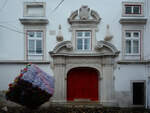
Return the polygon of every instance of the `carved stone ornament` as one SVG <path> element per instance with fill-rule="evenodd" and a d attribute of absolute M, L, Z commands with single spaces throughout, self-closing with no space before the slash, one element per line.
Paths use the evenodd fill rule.
<path fill-rule="evenodd" d="M 120 53 L 114 45 L 106 41 L 98 41 L 95 47 L 96 50 L 99 50 L 103 48 L 104 47 L 110 49 L 111 51 L 114 55 L 118 55 Z"/>
<path fill-rule="evenodd" d="M 87 7 L 89 6 L 83 6 L 78 10 L 80 11 L 77 10 L 71 13 L 70 17 L 68 18 L 68 22 L 71 24 L 98 24 L 99 23 L 101 19 L 96 11 L 92 10 L 89 8 Z"/>
<path fill-rule="evenodd" d="M 85 20 L 89 19 L 89 14 L 90 8 L 87 7 L 89 6 L 82 6 L 79 11 L 79 16 L 81 20 Z"/>
<path fill-rule="evenodd" d="M 109 25 L 107 25 L 106 30 L 106 35 L 104 39 L 105 41 L 109 41 L 112 40 L 113 36 L 114 35 L 111 35 L 110 31 L 109 27 L 110 29 Z"/>
<path fill-rule="evenodd" d="M 95 47 L 95 50 L 93 52 L 87 53 L 80 53 L 76 52 L 73 50 L 73 46 L 71 42 L 72 41 L 63 41 L 59 43 L 58 43 L 54 49 L 52 49 L 54 50 L 49 52 L 51 56 L 57 56 L 61 55 L 66 56 L 79 56 L 77 57 L 82 56 L 82 57 L 85 56 L 83 57 L 92 56 L 90 57 L 95 56 L 118 56 L 119 52 L 116 47 L 112 44 L 106 41 L 98 41 Z"/>
<path fill-rule="evenodd" d="M 63 41 L 63 36 L 61 30 L 61 25 L 59 25 L 59 29 L 58 34 L 56 37 L 56 40 L 59 42 Z"/>
<path fill-rule="evenodd" d="M 51 54 L 55 54 L 59 52 L 62 48 L 64 48 L 68 51 L 74 50 L 73 49 L 73 47 L 71 42 L 69 41 L 63 41 L 59 43 L 58 43 L 54 49 L 54 50 L 49 53 Z"/>

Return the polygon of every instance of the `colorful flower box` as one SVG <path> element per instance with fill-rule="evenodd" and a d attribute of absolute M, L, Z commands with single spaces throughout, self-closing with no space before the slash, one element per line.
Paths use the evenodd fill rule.
<path fill-rule="evenodd" d="M 25 106 L 29 108 L 36 108 L 40 106 L 42 104 L 49 100 L 49 98 L 53 95 L 54 91 L 54 78 L 43 71 L 36 65 L 32 64 L 27 64 L 23 71 L 22 69 L 21 72 L 19 76 L 15 78 L 14 82 L 11 84 L 9 84 L 9 89 L 7 93 L 6 94 L 6 98 L 9 100 Z"/>

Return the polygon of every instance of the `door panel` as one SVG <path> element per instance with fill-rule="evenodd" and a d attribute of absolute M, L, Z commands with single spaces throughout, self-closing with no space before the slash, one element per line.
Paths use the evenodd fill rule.
<path fill-rule="evenodd" d="M 68 74 L 67 79 L 67 100 L 72 101 L 75 99 L 89 99 L 93 101 L 97 101 L 98 99 L 98 73 L 95 69 L 89 68 L 74 68 L 76 69 L 72 69 Z"/>

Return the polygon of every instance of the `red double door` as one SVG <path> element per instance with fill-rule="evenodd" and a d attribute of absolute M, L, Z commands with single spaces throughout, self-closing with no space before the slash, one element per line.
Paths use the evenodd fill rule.
<path fill-rule="evenodd" d="M 91 68 L 75 68 L 71 70 L 70 70 L 67 76 L 67 100 L 70 101 L 74 101 L 76 99 L 88 99 L 92 101 L 98 101 L 98 73 L 95 69 Z"/>

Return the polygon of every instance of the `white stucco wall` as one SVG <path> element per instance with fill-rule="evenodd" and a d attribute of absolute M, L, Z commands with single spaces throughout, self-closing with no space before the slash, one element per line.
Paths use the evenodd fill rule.
<path fill-rule="evenodd" d="M 119 64 L 121 65 L 117 65 L 114 75 L 115 75 L 115 90 L 118 91 L 130 91 L 131 89 L 131 81 L 133 80 L 137 81 L 135 80 L 146 80 L 147 78 L 146 72 L 145 65 L 141 64 L 140 65 L 132 64 L 123 65 Z"/>
<path fill-rule="evenodd" d="M 60 7 L 55 11 L 52 10 L 57 6 L 57 5 L 60 1 L 59 0 L 53 1 L 39 0 L 35 0 L 37 1 L 41 1 L 46 2 L 46 17 L 49 21 L 49 23 L 47 27 L 46 46 L 46 51 L 48 52 L 54 48 L 56 44 L 55 35 L 50 35 L 49 33 L 51 30 L 56 31 L 56 35 L 57 34 L 58 29 L 58 25 L 61 24 L 62 26 L 62 31 L 64 38 L 64 40 L 71 40 L 71 34 L 69 31 L 69 27 L 70 27 L 67 21 L 68 17 L 70 16 L 71 12 L 76 10 L 80 8 L 83 5 L 87 5 L 92 9 L 98 12 L 100 16 L 102 19 L 99 25 L 99 31 L 96 36 L 97 40 L 103 40 L 105 35 L 106 29 L 106 25 L 109 24 L 110 26 L 110 30 L 111 32 L 114 36 L 113 42 L 120 51 L 121 49 L 121 26 L 119 22 L 120 16 L 121 18 L 122 8 L 121 1 L 119 0 L 115 0 L 111 4 L 109 0 L 105 0 L 97 2 L 98 1 L 93 1 L 87 0 L 89 1 L 77 0 L 78 1 L 72 3 L 72 1 L 68 0 L 64 1 Z M 0 59 L 5 60 L 24 60 L 24 38 L 22 33 L 11 31 L 5 28 L 0 28 L 0 38 L 1 36 L 2 40 L 0 43 Z M 23 26 L 18 19 L 23 17 L 23 2 L 26 1 L 30 1 L 28 0 L 15 0 L 15 2 L 13 1 L 8 1 L 8 2 L 4 8 L 0 13 L 0 21 L 4 21 L 0 23 L 0 24 L 16 30 L 20 32 L 23 32 Z M 48 60 L 49 56 L 47 52 L 47 60 Z M 111 10 L 111 15 L 110 13 Z"/>
<path fill-rule="evenodd" d="M 147 107 L 149 105 L 148 102 L 149 104 L 148 97 L 149 93 L 147 93 L 148 91 L 147 87 L 150 87 L 147 84 L 147 78 L 148 80 L 147 74 L 146 65 L 142 64 L 118 64 L 116 68 L 114 73 L 115 79 L 115 95 L 116 101 L 117 101 L 119 106 L 122 107 L 133 107 L 133 82 L 144 82 L 144 83 L 146 87 L 144 89 L 144 95 L 145 93 L 144 97 L 145 105 L 143 106 Z"/>
<path fill-rule="evenodd" d="M 23 32 L 23 27 L 18 20 L 20 16 L 22 16 L 23 9 L 21 4 L 19 0 L 14 1 L 16 2 L 12 1 L 8 1 L 4 8 L 0 10 L 0 25 L 2 25 L 15 30 L 20 32 L 16 32 L 11 30 L 10 30 L 6 28 L 2 28 L 2 26 L 0 28 L 0 35 L 1 39 L 0 44 L 0 60 L 20 60 L 24 59 L 24 44 L 23 33 L 20 33 Z M 4 0 L 2 1 L 4 4 Z M 2 3 L 1 6 L 2 8 Z"/>
<path fill-rule="evenodd" d="M 41 0 L 33 0 L 35 3 L 35 1 L 40 2 L 46 2 L 46 17 L 49 21 L 49 24 L 47 25 L 46 42 L 46 60 L 49 60 L 49 56 L 48 51 L 50 51 L 54 48 L 57 43 L 56 42 L 56 37 L 58 30 L 58 25 L 61 24 L 62 26 L 62 31 L 64 38 L 64 40 L 71 40 L 71 32 L 69 32 L 70 25 L 68 24 L 67 20 L 70 15 L 72 11 L 74 11 L 78 9 L 83 5 L 87 5 L 92 9 L 98 12 L 98 13 L 102 19 L 99 25 L 99 30 L 96 35 L 97 40 L 103 40 L 105 36 L 106 30 L 106 25 L 109 24 L 110 26 L 110 31 L 114 37 L 112 41 L 112 42 L 121 52 L 122 46 L 121 48 L 122 44 L 121 37 L 122 39 L 121 25 L 119 22 L 120 19 L 122 14 L 122 1 L 118 0 L 111 2 L 108 0 L 95 1 L 89 0 L 85 1 L 81 0 L 76 0 L 76 2 L 73 2 L 69 0 L 65 0 L 60 6 L 57 10 L 54 10 L 60 1 L 58 0 L 53 1 Z M 23 17 L 23 2 L 28 2 L 26 1 L 32 2 L 29 0 L 15 0 L 15 2 L 13 1 L 8 1 L 4 8 L 0 11 L 0 25 L 3 25 L 13 29 L 20 32 L 20 33 L 14 31 L 8 30 L 10 29 L 0 27 L 0 36 L 2 41 L 0 41 L 0 60 L 24 60 L 24 50 L 25 52 L 24 45 L 24 37 L 22 31 L 23 33 L 23 26 L 18 19 Z M 150 23 L 149 19 L 146 28 L 145 26 L 144 41 L 144 49 L 145 57 L 147 58 L 150 54 L 147 47 L 148 43 L 150 40 L 150 38 L 148 38 L 150 33 L 148 32 L 150 28 L 149 29 Z M 149 17 L 148 5 L 146 3 L 145 8 L 145 17 Z M 54 35 L 50 35 L 49 31 L 54 31 L 57 33 Z M 135 0 L 136 3 L 136 1 L 143 2 L 143 0 Z M 125 1 L 133 1 L 131 0 L 122 0 Z"/>
<path fill-rule="evenodd" d="M 147 16 L 148 20 L 147 21 L 147 25 L 145 26 L 145 30 L 144 43 L 144 55 L 146 60 L 149 60 L 150 58 L 149 44 L 150 40 L 150 31 L 149 33 L 150 29 L 150 1 L 148 0 L 147 1 L 146 7 L 147 9 Z"/>

